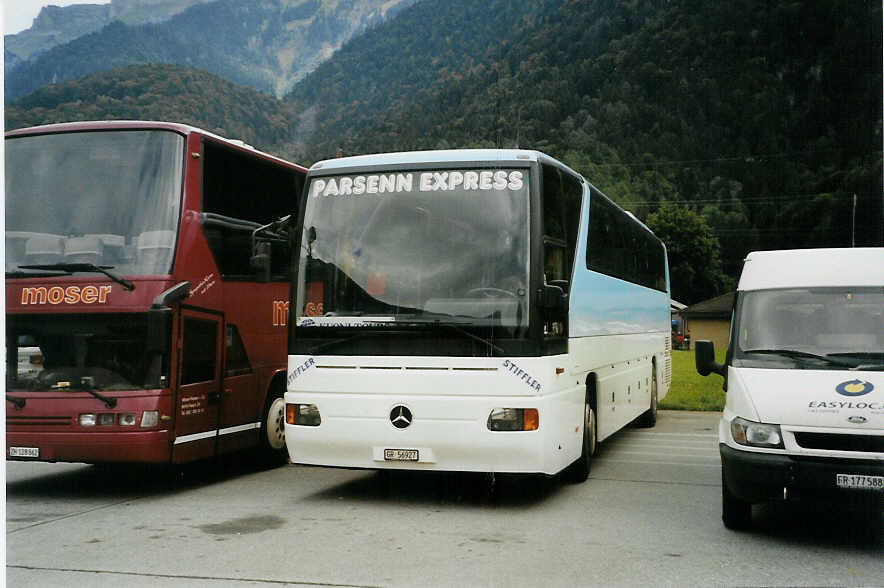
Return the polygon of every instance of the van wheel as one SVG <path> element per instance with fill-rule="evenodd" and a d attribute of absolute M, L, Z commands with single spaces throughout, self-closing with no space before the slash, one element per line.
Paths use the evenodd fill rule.
<path fill-rule="evenodd" d="M 732 530 L 745 530 L 751 527 L 752 519 L 752 507 L 751 503 L 741 500 L 732 494 L 727 487 L 723 470 L 722 473 L 722 519 L 725 527 Z"/>
<path fill-rule="evenodd" d="M 647 428 L 651 428 L 655 426 L 657 418 L 658 401 L 657 380 L 657 371 L 656 364 L 652 364 L 651 389 L 650 405 L 649 409 L 640 415 L 636 422 L 639 427 Z"/>
<path fill-rule="evenodd" d="M 572 483 L 581 483 L 587 481 L 591 468 L 592 457 L 597 451 L 597 426 L 595 412 L 589 403 L 585 403 L 584 426 L 582 450 L 581 456 L 565 470 L 565 479 Z"/>
<path fill-rule="evenodd" d="M 278 465 L 287 462 L 288 453 L 285 441 L 285 402 L 281 392 L 271 392 L 264 409 L 262 420 L 260 447 L 262 457 L 270 464 Z"/>

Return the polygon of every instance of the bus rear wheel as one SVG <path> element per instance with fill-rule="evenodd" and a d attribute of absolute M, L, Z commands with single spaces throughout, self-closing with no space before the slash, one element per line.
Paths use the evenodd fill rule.
<path fill-rule="evenodd" d="M 565 476 L 566 480 L 573 483 L 582 483 L 588 479 L 591 468 L 592 456 L 597 452 L 597 426 L 594 408 L 588 402 L 585 404 L 584 417 L 584 425 L 582 451 L 581 456 L 565 470 Z"/>
<path fill-rule="evenodd" d="M 651 428 L 655 426 L 657 418 L 658 402 L 657 373 L 656 364 L 652 365 L 650 405 L 649 409 L 640 415 L 636 424 L 640 427 L 647 428 Z"/>
<path fill-rule="evenodd" d="M 281 464 L 286 462 L 288 458 L 287 448 L 285 442 L 285 401 L 281 392 L 275 392 L 269 396 L 262 416 L 260 446 L 261 455 L 269 464 Z"/>

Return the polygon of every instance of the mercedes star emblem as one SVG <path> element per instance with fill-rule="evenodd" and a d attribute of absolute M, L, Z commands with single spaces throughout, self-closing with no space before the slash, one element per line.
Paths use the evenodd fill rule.
<path fill-rule="evenodd" d="M 390 420 L 395 427 L 401 429 L 407 428 L 412 423 L 412 413 L 406 406 L 398 405 L 392 409 L 390 416 Z"/>

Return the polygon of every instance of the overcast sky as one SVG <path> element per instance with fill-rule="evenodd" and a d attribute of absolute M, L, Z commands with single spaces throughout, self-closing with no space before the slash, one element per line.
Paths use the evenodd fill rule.
<path fill-rule="evenodd" d="M 111 0 L 0 0 L 3 5 L 3 28 L 4 34 L 14 34 L 30 27 L 34 19 L 38 14 L 43 6 L 48 5 L 65 6 L 73 4 L 106 4 Z"/>

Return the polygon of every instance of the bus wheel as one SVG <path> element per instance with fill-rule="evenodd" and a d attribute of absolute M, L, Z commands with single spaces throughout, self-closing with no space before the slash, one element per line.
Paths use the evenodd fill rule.
<path fill-rule="evenodd" d="M 286 463 L 288 456 L 287 448 L 285 442 L 285 402 L 281 393 L 272 393 L 266 404 L 262 419 L 261 436 L 261 452 L 268 462 L 275 464 Z"/>
<path fill-rule="evenodd" d="M 657 378 L 657 374 L 656 363 L 652 367 L 650 408 L 639 417 L 637 423 L 639 427 L 650 428 L 655 426 L 657 418 L 658 401 Z"/>
<path fill-rule="evenodd" d="M 581 483 L 587 481 L 591 468 L 592 457 L 597 451 L 597 428 L 595 412 L 592 406 L 588 402 L 585 404 L 584 419 L 584 426 L 582 450 L 581 456 L 565 470 L 565 476 L 568 481 L 574 483 Z"/>
<path fill-rule="evenodd" d="M 741 500 L 732 494 L 727 487 L 723 470 L 722 473 L 722 520 L 725 527 L 732 530 L 745 530 L 751 527 L 752 515 L 752 507 L 751 503 Z"/>

